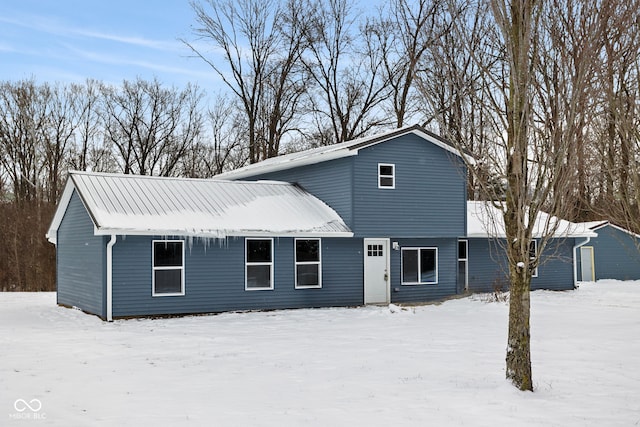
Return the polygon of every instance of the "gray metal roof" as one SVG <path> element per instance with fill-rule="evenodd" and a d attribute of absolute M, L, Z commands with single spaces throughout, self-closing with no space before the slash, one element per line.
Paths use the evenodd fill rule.
<path fill-rule="evenodd" d="M 426 141 L 442 148 L 457 156 L 464 157 L 471 163 L 475 162 L 470 153 L 462 152 L 447 140 L 426 130 L 418 125 L 413 125 L 383 133 L 356 139 L 336 144 L 292 153 L 271 158 L 234 170 L 223 173 L 214 177 L 221 179 L 241 179 L 262 174 L 306 165 L 319 163 L 339 158 L 357 155 L 359 150 L 407 134 L 413 134 L 422 138 Z"/>
<path fill-rule="evenodd" d="M 352 232 L 337 213 L 323 202 L 295 185 L 281 182 L 252 182 L 175 178 L 81 172 L 70 172 L 68 182 L 47 236 L 55 244 L 57 230 L 75 188 L 95 224 L 95 233 L 101 235 L 163 235 L 223 238 L 229 236 L 352 236 Z"/>

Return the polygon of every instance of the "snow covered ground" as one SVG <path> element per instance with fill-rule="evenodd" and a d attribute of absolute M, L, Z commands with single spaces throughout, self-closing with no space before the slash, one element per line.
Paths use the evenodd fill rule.
<path fill-rule="evenodd" d="M 327 426 L 451 425 L 488 426 L 639 426 L 640 418 L 640 282 L 603 281 L 582 284 L 578 290 L 566 292 L 535 291 L 532 295 L 532 352 L 535 393 L 517 391 L 503 378 L 508 306 L 502 302 L 487 302 L 478 296 L 399 310 L 395 306 L 240 313 L 166 319 L 123 320 L 107 323 L 76 310 L 56 307 L 54 293 L 0 293 L 0 425 L 118 426 L 135 425 Z"/>

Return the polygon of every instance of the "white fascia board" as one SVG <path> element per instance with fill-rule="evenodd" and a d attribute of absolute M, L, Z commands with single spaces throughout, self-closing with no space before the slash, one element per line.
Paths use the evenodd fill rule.
<path fill-rule="evenodd" d="M 321 237 L 328 238 L 332 237 L 345 238 L 353 237 L 354 232 L 328 232 L 324 231 L 318 232 L 301 230 L 297 231 L 274 232 L 266 231 L 239 231 L 241 230 L 227 231 L 190 232 L 183 230 L 141 230 L 94 228 L 94 235 L 104 235 L 109 236 L 113 235 L 132 236 L 180 236 L 210 239 L 224 239 L 228 237 Z"/>

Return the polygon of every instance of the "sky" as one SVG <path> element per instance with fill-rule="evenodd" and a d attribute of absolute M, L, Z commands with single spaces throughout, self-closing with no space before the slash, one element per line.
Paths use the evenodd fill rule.
<path fill-rule="evenodd" d="M 196 83 L 205 90 L 212 91 L 222 86 L 220 80 L 206 63 L 193 55 L 189 48 L 178 39 L 196 40 L 191 30 L 195 23 L 195 15 L 188 0 L 165 0 L 157 2 L 130 0 L 1 0 L 0 5 L 0 81 L 14 81 L 33 78 L 38 82 L 62 83 L 83 82 L 88 78 L 96 79 L 107 83 L 118 84 L 125 80 L 133 80 L 139 77 L 149 80 L 156 78 L 163 84 L 183 87 L 189 82 Z"/>

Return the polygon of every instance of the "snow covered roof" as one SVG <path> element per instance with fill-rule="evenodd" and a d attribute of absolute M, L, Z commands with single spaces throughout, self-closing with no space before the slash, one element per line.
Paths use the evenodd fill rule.
<path fill-rule="evenodd" d="M 70 172 L 64 192 L 47 235 L 48 240 L 55 244 L 57 231 L 75 189 L 95 224 L 95 235 L 162 235 L 222 238 L 229 236 L 320 236 L 349 237 L 354 235 L 338 214 L 321 200 L 292 184 L 270 181 L 246 182 L 203 179 L 167 178 L 131 175 L 78 172 Z"/>
<path fill-rule="evenodd" d="M 352 140 L 332 145 L 320 147 L 271 158 L 231 171 L 220 174 L 215 177 L 221 179 L 240 179 L 261 174 L 283 170 L 295 167 L 319 163 L 340 158 L 357 155 L 359 150 L 406 134 L 414 134 L 460 157 L 464 155 L 470 162 L 474 161 L 469 153 L 462 153 L 447 140 L 426 130 L 417 124 L 384 133 Z"/>
<path fill-rule="evenodd" d="M 481 201 L 467 201 L 467 237 L 505 237 L 505 230 L 502 211 L 494 206 L 491 202 Z M 538 238 L 543 236 L 546 224 L 558 225 L 553 237 L 595 237 L 598 235 L 583 223 L 575 223 L 552 216 L 544 212 L 540 212 L 534 224 L 533 237 Z"/>

